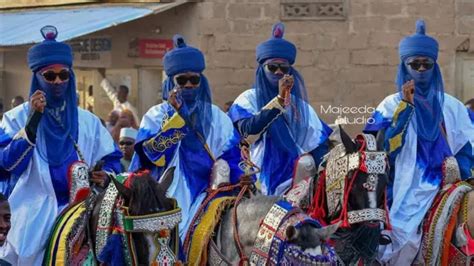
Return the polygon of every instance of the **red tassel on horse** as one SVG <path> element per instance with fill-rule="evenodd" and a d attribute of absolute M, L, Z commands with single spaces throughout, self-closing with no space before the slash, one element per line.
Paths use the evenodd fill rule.
<path fill-rule="evenodd" d="M 326 217 L 325 204 L 325 172 L 322 172 L 318 179 L 317 189 L 312 201 L 313 203 L 309 211 L 309 215 L 313 218 L 318 220 L 322 225 L 327 225 L 325 219 L 324 221 L 324 217 Z"/>

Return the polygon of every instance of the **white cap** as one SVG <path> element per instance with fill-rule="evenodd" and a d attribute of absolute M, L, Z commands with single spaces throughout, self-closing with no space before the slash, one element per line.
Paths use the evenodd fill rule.
<path fill-rule="evenodd" d="M 135 140 L 137 136 L 138 131 L 136 129 L 132 128 L 122 128 L 120 132 L 120 138 L 125 137 L 130 138 Z"/>

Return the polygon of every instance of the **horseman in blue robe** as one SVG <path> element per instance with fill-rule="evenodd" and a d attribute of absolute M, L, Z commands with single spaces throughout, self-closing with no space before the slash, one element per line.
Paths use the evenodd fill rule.
<path fill-rule="evenodd" d="M 180 237 L 183 242 L 192 219 L 207 194 L 206 189 L 210 187 L 210 179 L 214 162 L 219 159 L 226 160 L 230 168 L 230 183 L 237 183 L 242 172 L 238 166 L 240 159 L 239 136 L 228 116 L 212 103 L 211 92 L 206 76 L 202 73 L 205 68 L 205 59 L 201 51 L 186 44 L 182 36 L 176 35 L 174 39 L 174 48 L 166 54 L 163 60 L 164 67 L 167 77 L 163 84 L 163 96 L 164 102 L 150 108 L 143 118 L 140 127 L 135 146 L 135 153 L 130 166 L 130 171 L 141 169 L 150 169 L 154 177 L 159 177 L 168 168 L 175 167 L 173 182 L 168 190 L 168 196 L 176 199 L 182 211 L 182 220 L 179 226 Z"/>
<path fill-rule="evenodd" d="M 77 107 L 75 80 L 72 68 L 73 58 L 71 47 L 64 43 L 55 41 L 58 33 L 54 26 L 46 26 L 41 29 L 44 41 L 30 48 L 28 52 L 28 64 L 33 73 L 30 91 L 30 100 L 4 114 L 0 127 L 0 167 L 6 170 L 8 175 L 2 182 L 2 192 L 8 194 L 12 215 L 12 226 L 7 238 L 7 242 L 2 248 L 0 256 L 14 265 L 41 265 L 44 251 L 50 231 L 57 216 L 70 202 L 69 174 L 70 166 L 80 160 L 91 166 L 100 160 L 104 161 L 103 171 L 94 171 L 92 178 L 93 182 L 102 185 L 108 180 L 105 172 L 119 172 L 121 152 L 114 146 L 113 139 L 97 117 L 89 112 Z"/>
<path fill-rule="evenodd" d="M 280 195 L 286 192 L 291 186 L 296 162 L 301 155 L 310 153 L 314 159 L 316 168 L 322 160 L 322 156 L 328 152 L 328 138 L 332 131 L 317 115 L 308 102 L 307 94 L 303 78 L 293 66 L 296 56 L 296 46 L 283 38 L 284 26 L 281 22 L 273 26 L 271 38 L 257 46 L 256 57 L 258 63 L 255 82 L 253 88 L 244 92 L 235 100 L 228 113 L 239 132 L 251 145 L 251 158 L 254 163 L 261 168 L 258 179 L 262 192 L 268 195 Z"/>
<path fill-rule="evenodd" d="M 423 20 L 418 20 L 416 26 L 416 33 L 403 39 L 399 46 L 400 63 L 396 80 L 398 92 L 387 97 L 380 103 L 373 115 L 374 122 L 366 125 L 365 132 L 371 133 L 384 132 L 384 147 L 388 153 L 391 170 L 388 193 L 390 213 L 389 217 L 393 229 L 389 234 L 393 242 L 380 252 L 382 261 L 391 265 L 411 265 L 419 252 L 422 238 L 420 225 L 441 187 L 448 180 L 443 180 L 443 169 L 449 161 L 457 162 L 460 172 L 460 179 L 465 180 L 471 177 L 471 171 L 474 162 L 472 145 L 474 138 L 474 129 L 465 106 L 459 100 L 444 92 L 442 76 L 437 62 L 438 54 L 438 42 L 433 38 L 425 34 L 425 25 Z"/>

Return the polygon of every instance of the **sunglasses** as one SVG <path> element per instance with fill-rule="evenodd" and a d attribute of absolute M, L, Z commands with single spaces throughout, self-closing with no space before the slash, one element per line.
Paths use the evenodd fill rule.
<path fill-rule="evenodd" d="M 191 76 L 185 75 L 180 75 L 182 76 L 177 76 L 175 79 L 176 83 L 180 86 L 182 86 L 186 85 L 188 81 L 193 85 L 195 86 L 199 84 L 201 79 L 199 75 L 189 75 Z"/>
<path fill-rule="evenodd" d="M 407 64 L 411 67 L 410 68 L 416 71 L 420 71 L 419 70 L 423 65 L 423 67 L 425 70 L 429 70 L 434 67 L 434 62 L 430 61 L 422 61 L 424 62 L 417 61 L 413 61 Z"/>
<path fill-rule="evenodd" d="M 273 73 L 274 73 L 279 69 L 280 69 L 282 73 L 286 74 L 288 73 L 290 69 L 290 65 L 286 63 L 269 63 L 265 65 L 268 70 Z"/>
<path fill-rule="evenodd" d="M 119 145 L 129 146 L 134 144 L 134 142 L 130 141 L 121 141 L 120 140 Z"/>
<path fill-rule="evenodd" d="M 69 80 L 70 74 L 68 70 L 64 69 L 57 73 L 51 70 L 46 71 L 42 73 L 41 74 L 45 80 L 49 82 L 54 82 L 58 76 L 60 80 L 64 82 L 65 81 Z"/>

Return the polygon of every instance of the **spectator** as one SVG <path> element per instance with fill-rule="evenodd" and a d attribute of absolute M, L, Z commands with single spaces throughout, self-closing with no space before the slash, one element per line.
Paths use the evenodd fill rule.
<path fill-rule="evenodd" d="M 122 128 L 120 131 L 119 147 L 123 154 L 123 158 L 121 160 L 122 172 L 127 172 L 133 155 L 134 153 L 134 145 L 138 131 L 136 129 L 132 128 L 128 127 L 130 128 Z"/>
<path fill-rule="evenodd" d="M 130 128 L 138 129 L 138 125 L 131 111 L 127 109 L 124 109 L 120 114 L 119 118 L 117 122 L 113 128 L 111 134 L 115 142 L 118 143 L 119 141 L 120 134 L 120 130 L 123 128 L 132 127 Z"/>
<path fill-rule="evenodd" d="M 24 102 L 24 98 L 23 97 L 18 95 L 19 96 L 16 96 L 12 99 L 11 104 L 11 109 L 15 108 L 16 106 L 20 105 Z"/>
<path fill-rule="evenodd" d="M 124 85 L 119 85 L 118 92 L 106 78 L 105 73 L 105 69 L 100 67 L 99 72 L 102 78 L 101 86 L 107 94 L 109 98 L 114 104 L 114 110 L 121 112 L 126 109 L 131 111 L 137 123 L 141 122 L 137 114 L 136 108 L 128 101 L 129 88 Z"/>
<path fill-rule="evenodd" d="M 112 132 L 112 130 L 116 124 L 119 118 L 120 112 L 116 110 L 112 110 L 108 115 L 106 124 L 106 128 L 110 131 L 108 132 Z"/>
<path fill-rule="evenodd" d="M 6 238 L 11 226 L 11 220 L 10 222 L 11 214 L 10 207 L 7 199 L 4 195 L 0 193 L 0 246 L 2 246 L 5 244 Z"/>

